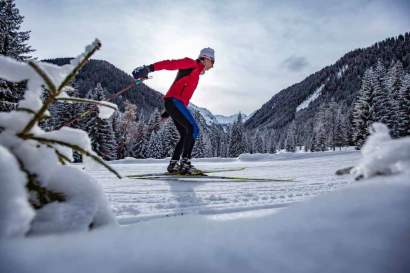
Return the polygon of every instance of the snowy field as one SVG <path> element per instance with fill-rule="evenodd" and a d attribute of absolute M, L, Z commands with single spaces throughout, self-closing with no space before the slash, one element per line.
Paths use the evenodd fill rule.
<path fill-rule="evenodd" d="M 173 181 L 127 179 L 119 180 L 105 170 L 97 169 L 87 171 L 101 183 L 121 226 L 109 226 L 90 232 L 80 232 L 4 240 L 0 243 L 0 272 L 15 273 L 75 273 L 194 272 L 246 273 L 250 272 L 307 273 L 328 272 L 337 273 L 354 272 L 361 273 L 410 272 L 410 219 L 408 211 L 410 204 L 409 172 L 388 176 L 382 176 L 355 182 L 352 175 L 334 176 L 334 170 L 362 162 L 360 153 L 352 151 L 343 152 L 305 153 L 248 156 L 244 155 L 239 159 L 211 159 L 194 162 L 198 167 L 209 170 L 224 168 L 241 169 L 219 174 L 257 178 L 294 179 L 290 182 L 271 181 L 223 182 L 217 180 L 177 182 Z M 111 164 L 124 175 L 131 175 L 164 171 L 166 164 L 165 160 L 121 160 Z M 407 158 L 410 145 L 401 153 Z M 376 164 L 372 161 L 365 170 Z M 383 166 L 390 166 L 386 159 Z"/>
<path fill-rule="evenodd" d="M 352 182 L 352 178 L 348 176 L 335 176 L 335 172 L 338 168 L 355 165 L 360 157 L 360 152 L 350 151 L 343 152 L 309 153 L 287 153 L 271 155 L 244 155 L 239 159 L 205 159 L 194 161 L 195 166 L 204 170 L 212 170 L 229 169 L 238 171 L 220 172 L 209 174 L 239 177 L 273 179 L 273 181 L 253 181 L 245 182 L 241 181 L 229 182 L 218 179 L 183 179 L 184 182 L 177 181 L 136 179 L 126 178 L 119 180 L 104 169 L 90 171 L 89 173 L 101 183 L 115 213 L 121 224 L 127 224 L 139 221 L 170 216 L 193 214 L 218 215 L 218 219 L 240 216 L 250 216 L 273 212 L 278 208 L 286 207 L 292 204 L 345 186 Z M 124 176 L 133 175 L 164 172 L 168 162 L 164 160 L 121 160 L 112 165 Z M 291 181 L 274 181 L 274 179 L 294 179 Z M 261 209 L 270 209 L 261 213 Z"/>

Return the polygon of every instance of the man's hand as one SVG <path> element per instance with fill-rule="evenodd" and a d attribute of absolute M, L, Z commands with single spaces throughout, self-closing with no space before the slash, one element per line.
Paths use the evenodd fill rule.
<path fill-rule="evenodd" d="M 151 66 L 141 66 L 136 68 L 132 71 L 132 75 L 134 78 L 135 79 L 147 79 L 148 77 L 149 72 L 151 72 Z"/>

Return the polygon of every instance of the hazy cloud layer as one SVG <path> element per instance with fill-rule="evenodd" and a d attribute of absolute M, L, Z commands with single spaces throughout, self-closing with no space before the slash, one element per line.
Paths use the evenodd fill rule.
<path fill-rule="evenodd" d="M 284 60 L 283 65 L 283 66 L 288 68 L 288 70 L 296 72 L 299 72 L 309 65 L 309 63 L 305 57 L 291 56 Z"/>
<path fill-rule="evenodd" d="M 302 80 L 310 74 L 332 63 L 349 51 L 356 48 L 369 46 L 378 41 L 410 30 L 409 18 L 410 4 L 406 1 L 372 1 L 366 0 L 324 1 L 202 1 L 186 0 L 182 1 L 94 0 L 15 0 L 25 18 L 23 28 L 32 30 L 30 43 L 37 49 L 36 55 L 40 58 L 75 56 L 96 37 L 102 39 L 103 47 L 96 57 L 110 62 L 127 72 L 138 66 L 155 62 L 163 59 L 189 57 L 196 58 L 201 48 L 210 46 L 216 49 L 216 67 L 203 77 L 193 98 L 193 102 L 218 114 L 229 114 L 240 111 L 248 114 L 258 108 L 280 90 Z M 161 71 L 153 74 L 154 78 L 147 83 L 164 94 L 175 77 L 175 72 Z"/>

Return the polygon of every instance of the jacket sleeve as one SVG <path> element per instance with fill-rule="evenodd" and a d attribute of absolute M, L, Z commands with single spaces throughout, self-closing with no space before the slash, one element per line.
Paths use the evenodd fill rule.
<path fill-rule="evenodd" d="M 172 60 L 166 60 L 158 62 L 152 64 L 154 71 L 163 70 L 175 70 L 193 68 L 197 66 L 197 62 L 196 61 L 189 58 L 182 58 L 184 59 Z"/>

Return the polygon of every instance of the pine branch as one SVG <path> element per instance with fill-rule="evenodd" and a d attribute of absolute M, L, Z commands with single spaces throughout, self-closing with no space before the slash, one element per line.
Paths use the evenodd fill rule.
<path fill-rule="evenodd" d="M 63 88 L 65 86 L 74 79 L 74 78 L 83 66 L 87 63 L 90 58 L 95 52 L 101 48 L 101 43 L 98 39 L 94 42 L 96 42 L 96 45 L 88 52 L 87 52 L 85 56 L 80 62 L 74 69 L 65 79 L 60 85 L 57 90 L 59 93 Z"/>
<path fill-rule="evenodd" d="M 32 67 L 43 80 L 46 84 L 48 86 L 48 90 L 50 91 L 52 95 L 56 95 L 57 93 L 56 87 L 52 81 L 44 71 L 34 62 L 30 61 L 28 64 Z"/>
<path fill-rule="evenodd" d="M 24 165 L 23 161 L 14 153 L 12 153 L 16 159 L 19 164 L 21 171 L 25 173 L 28 181 L 26 186 L 28 190 L 38 193 L 37 197 L 38 199 L 36 204 L 32 199 L 30 202 L 32 206 L 36 209 L 38 209 L 49 203 L 57 201 L 60 202 L 66 201 L 64 193 L 54 192 L 49 190 L 38 183 L 37 175 L 31 173 Z"/>
<path fill-rule="evenodd" d="M 84 103 L 95 104 L 110 108 L 114 110 L 118 110 L 118 109 L 110 104 L 102 102 L 102 101 L 91 100 L 91 99 L 76 98 L 72 97 L 74 98 L 56 98 L 57 101 L 69 101 L 79 103 Z"/>
<path fill-rule="evenodd" d="M 66 162 L 71 163 L 72 163 L 72 161 L 58 150 L 57 148 L 54 148 L 54 150 L 56 154 L 57 155 L 59 160 L 62 165 L 66 165 Z"/>
<path fill-rule="evenodd" d="M 37 64 L 33 62 L 29 62 L 29 64 L 39 75 L 44 81 L 48 87 L 50 92 L 50 95 L 45 101 L 40 109 L 34 116 L 22 131 L 21 134 L 26 135 L 34 126 L 37 123 L 41 120 L 44 114 L 48 109 L 50 104 L 55 101 L 56 97 L 60 94 L 62 89 L 70 82 L 93 54 L 101 47 L 101 43 L 97 39 L 97 44 L 85 56 L 81 61 L 71 72 L 63 81 L 60 85 L 57 90 L 55 85 L 49 77 Z"/>
<path fill-rule="evenodd" d="M 20 107 L 15 110 L 17 111 L 26 112 L 32 114 L 34 114 L 35 116 L 36 112 L 30 109 L 26 108 L 25 108 Z"/>
<path fill-rule="evenodd" d="M 91 153 L 77 145 L 58 140 L 45 138 L 41 137 L 38 137 L 31 134 L 25 135 L 19 134 L 18 136 L 23 139 L 28 139 L 35 140 L 43 144 L 57 144 L 63 146 L 68 147 L 82 154 L 91 158 L 103 166 L 112 173 L 114 174 L 120 179 L 122 178 L 121 175 L 110 166 L 97 156 Z"/>

